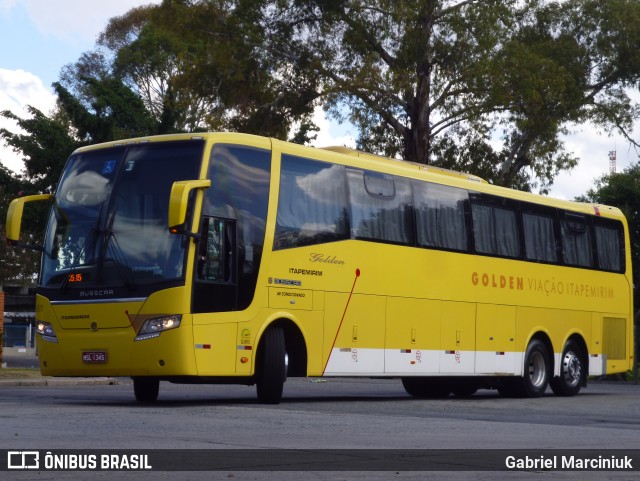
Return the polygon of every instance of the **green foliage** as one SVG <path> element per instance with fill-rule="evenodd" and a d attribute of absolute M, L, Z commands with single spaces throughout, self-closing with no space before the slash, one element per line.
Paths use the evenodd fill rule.
<path fill-rule="evenodd" d="M 336 119 L 349 118 L 359 129 L 358 146 L 368 151 L 475 172 L 497 184 L 545 191 L 559 172 L 576 166 L 578 159 L 565 150 L 561 137 L 572 123 L 592 122 L 606 129 L 620 129 L 626 136 L 639 111 L 624 89 L 637 84 L 640 67 L 640 2 L 629 0 L 503 1 L 455 0 L 279 0 L 271 11 L 267 24 L 272 31 L 269 49 L 283 61 L 314 72 L 320 80 L 321 93 Z"/>
<path fill-rule="evenodd" d="M 156 133 L 162 133 L 157 122 L 150 115 L 140 98 L 117 78 L 110 77 L 99 79 L 88 77 L 83 77 L 77 80 L 83 85 L 89 106 L 86 106 L 59 83 L 54 83 L 54 89 L 58 96 L 58 106 L 65 114 L 75 131 L 76 135 L 80 142 L 88 144 L 149 135 Z"/>
<path fill-rule="evenodd" d="M 39 253 L 32 250 L 15 248 L 7 245 L 5 238 L 5 225 L 4 221 L 10 201 L 22 194 L 23 188 L 27 187 L 20 179 L 7 169 L 0 165 L 0 220 L 0 275 L 0 286 L 8 284 L 22 284 L 27 285 L 33 282 L 34 274 L 38 271 Z M 33 216 L 34 211 L 28 210 L 25 219 L 27 228 L 24 237 L 27 241 L 37 241 L 33 232 L 37 232 L 39 218 Z"/>
<path fill-rule="evenodd" d="M 0 138 L 15 151 L 21 154 L 25 165 L 25 171 L 23 181 L 25 181 L 24 190 L 26 194 L 32 194 L 44 192 L 52 192 L 68 156 L 79 144 L 72 136 L 69 125 L 58 116 L 48 117 L 38 110 L 32 107 L 26 107 L 31 117 L 21 118 L 9 111 L 0 112 L 1 116 L 15 121 L 19 128 L 25 133 L 14 133 L 6 129 L 0 129 Z"/>
<path fill-rule="evenodd" d="M 78 80 L 87 70 L 101 76 L 106 72 L 120 80 L 136 93 L 151 116 L 159 125 L 158 132 L 210 130 L 234 130 L 286 139 L 293 125 L 301 125 L 303 130 L 294 134 L 297 141 L 307 140 L 303 125 L 309 125 L 316 95 L 315 80 L 294 67 L 274 63 L 264 47 L 265 35 L 259 3 L 243 1 L 165 1 L 161 5 L 136 8 L 124 15 L 111 20 L 99 39 L 99 46 L 105 53 L 93 52 L 68 69 L 64 81 L 76 93 L 87 92 L 78 88 Z M 96 58 L 112 58 L 96 69 L 94 63 Z"/>

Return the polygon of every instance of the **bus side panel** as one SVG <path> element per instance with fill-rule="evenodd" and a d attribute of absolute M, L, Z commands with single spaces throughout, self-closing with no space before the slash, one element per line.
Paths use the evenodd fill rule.
<path fill-rule="evenodd" d="M 194 325 L 194 343 L 196 364 L 197 364 L 198 375 L 211 376 L 219 375 L 230 376 L 236 374 L 236 354 L 238 344 L 236 341 L 238 328 L 236 323 L 218 323 L 214 324 L 202 324 Z"/>
<path fill-rule="evenodd" d="M 629 326 L 632 323 L 630 319 L 622 317 L 606 315 L 602 319 L 602 352 L 606 361 L 606 371 L 604 374 L 611 372 L 621 372 L 631 368 L 630 358 L 632 358 L 632 345 L 629 338 L 631 338 Z"/>
<path fill-rule="evenodd" d="M 476 331 L 476 360 L 475 373 L 480 374 L 513 374 L 518 371 L 517 364 L 522 357 L 516 352 L 515 342 L 516 308 L 511 306 L 488 304 L 477 304 Z"/>
<path fill-rule="evenodd" d="M 476 330 L 475 326 L 476 308 L 476 303 L 452 302 L 443 302 L 441 335 L 440 368 L 440 374 L 470 374 L 474 372 L 475 366 L 475 358 Z"/>
<path fill-rule="evenodd" d="M 350 375 L 348 374 L 361 375 L 365 374 L 378 375 L 384 373 L 384 343 L 386 300 L 384 296 L 360 295 L 355 294 L 350 297 L 346 294 L 327 292 L 326 296 L 325 315 L 325 355 L 329 357 L 325 374 Z"/>
<path fill-rule="evenodd" d="M 392 374 L 413 375 L 435 374 L 439 372 L 440 355 L 442 302 L 438 301 L 410 298 L 389 297 L 387 301 L 386 326 L 385 333 L 385 372 Z"/>

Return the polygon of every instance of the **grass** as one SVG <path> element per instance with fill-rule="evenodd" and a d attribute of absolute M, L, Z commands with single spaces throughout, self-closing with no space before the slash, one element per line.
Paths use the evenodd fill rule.
<path fill-rule="evenodd" d="M 39 369 L 35 368 L 0 368 L 0 380 L 7 379 L 13 379 L 36 378 L 40 378 L 41 376 Z"/>

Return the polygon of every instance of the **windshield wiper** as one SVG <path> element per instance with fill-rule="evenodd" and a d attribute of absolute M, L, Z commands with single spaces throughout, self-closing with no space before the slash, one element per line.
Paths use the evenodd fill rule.
<path fill-rule="evenodd" d="M 135 283 L 128 275 L 127 268 L 131 269 L 127 266 L 126 258 L 117 240 L 116 234 L 111 230 L 105 231 L 105 238 L 106 248 L 103 255 L 101 255 L 101 260 L 100 265 L 102 266 L 106 259 L 106 255 L 111 249 L 114 263 L 118 274 L 125 285 L 130 291 L 134 291 L 136 287 Z"/>
<path fill-rule="evenodd" d="M 95 225 L 90 229 L 86 239 L 77 253 L 73 263 L 69 269 L 60 286 L 60 289 L 64 294 L 67 290 L 72 277 L 79 265 L 81 260 L 86 252 L 88 252 L 90 247 L 94 251 L 101 231 L 100 228 L 104 204 L 102 204 L 98 212 L 98 213 Z"/>

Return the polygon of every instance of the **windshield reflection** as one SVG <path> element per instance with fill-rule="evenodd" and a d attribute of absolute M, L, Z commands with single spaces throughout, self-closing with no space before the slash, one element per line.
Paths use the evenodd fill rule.
<path fill-rule="evenodd" d="M 59 187 L 49 219 L 41 275 L 41 287 L 60 287 L 65 291 L 75 287 L 125 287 L 131 291 L 137 286 L 177 280 L 184 278 L 185 258 L 185 243 L 182 237 L 170 234 L 166 225 L 168 202 L 172 184 L 176 181 L 197 178 L 204 146 L 203 140 L 151 143 L 90 151 L 73 155 L 68 162 Z"/>

